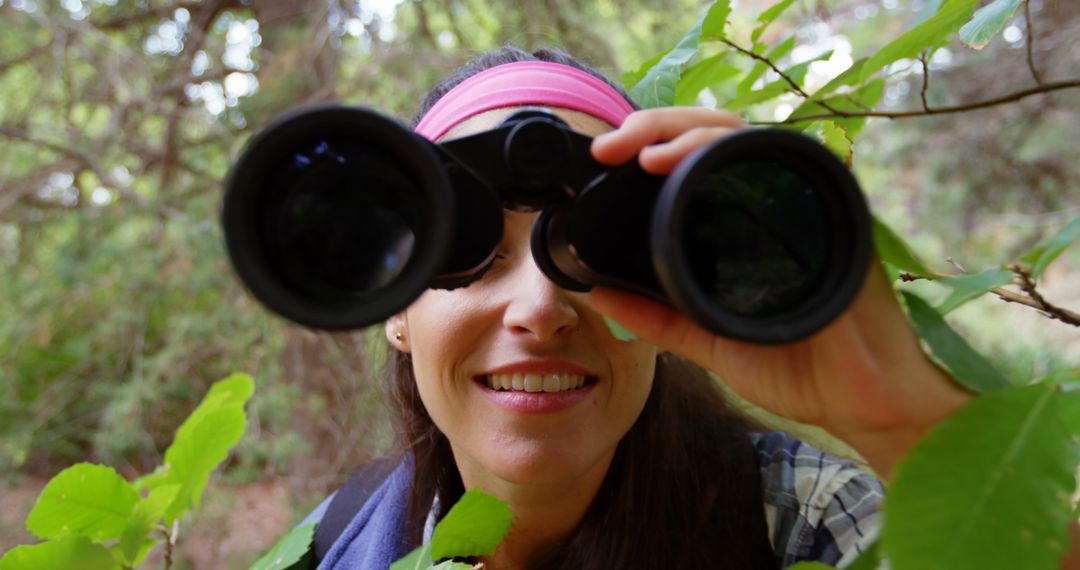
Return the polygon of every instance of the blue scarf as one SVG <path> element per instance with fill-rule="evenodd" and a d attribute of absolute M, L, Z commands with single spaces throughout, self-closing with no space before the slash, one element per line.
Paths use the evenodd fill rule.
<path fill-rule="evenodd" d="M 317 570 L 353 570 L 386 569 L 394 562 L 408 554 L 413 549 L 404 533 L 412 476 L 412 459 L 408 456 L 370 497 L 358 513 L 343 531 L 320 564 Z"/>

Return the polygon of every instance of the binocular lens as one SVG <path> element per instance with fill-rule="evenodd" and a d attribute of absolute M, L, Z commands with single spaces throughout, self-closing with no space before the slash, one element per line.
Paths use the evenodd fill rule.
<path fill-rule="evenodd" d="M 698 289 L 717 306 L 729 312 L 748 317 L 769 317 L 793 308 L 808 298 L 820 283 L 830 247 L 823 208 L 818 197 L 820 193 L 796 171 L 776 162 L 757 160 L 724 165 L 707 173 L 690 188 L 686 209 L 687 217 L 682 230 L 689 271 Z"/>
<path fill-rule="evenodd" d="M 270 193 L 264 228 L 265 240 L 275 252 L 267 257 L 277 262 L 281 272 L 293 285 L 314 295 L 340 297 L 384 287 L 399 275 L 411 256 L 416 238 L 413 217 L 421 205 L 409 203 L 415 194 L 412 181 L 391 154 L 373 145 L 347 141 L 319 140 L 294 154 L 273 179 L 276 183 Z"/>

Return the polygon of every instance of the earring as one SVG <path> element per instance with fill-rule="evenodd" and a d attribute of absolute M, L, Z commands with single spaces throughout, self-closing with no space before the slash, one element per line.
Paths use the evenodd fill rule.
<path fill-rule="evenodd" d="M 403 336 L 401 332 L 397 332 L 396 334 L 395 332 L 395 338 L 397 341 L 401 341 L 403 338 Z"/>

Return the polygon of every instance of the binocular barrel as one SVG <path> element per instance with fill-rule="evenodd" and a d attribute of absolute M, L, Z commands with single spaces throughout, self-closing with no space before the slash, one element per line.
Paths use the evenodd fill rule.
<path fill-rule="evenodd" d="M 517 112 L 494 130 L 435 144 L 376 112 L 359 107 L 319 106 L 288 112 L 252 138 L 227 178 L 222 222 L 230 258 L 242 281 L 263 304 L 284 317 L 306 326 L 330 330 L 354 329 L 379 322 L 402 310 L 426 289 L 464 287 L 483 276 L 503 235 L 503 209 L 541 211 L 532 232 L 532 254 L 539 268 L 559 286 L 578 291 L 601 285 L 632 291 L 670 305 L 716 334 L 761 343 L 789 342 L 809 336 L 845 310 L 863 283 L 871 255 L 870 217 L 863 196 L 850 172 L 833 154 L 809 137 L 780 129 L 742 131 L 693 152 L 666 178 L 647 174 L 633 161 L 617 168 L 600 165 L 590 157 L 590 138 L 572 130 L 555 115 L 541 111 Z"/>

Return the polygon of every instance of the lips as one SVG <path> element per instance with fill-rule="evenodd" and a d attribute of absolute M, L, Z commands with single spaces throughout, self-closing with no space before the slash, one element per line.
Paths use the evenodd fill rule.
<path fill-rule="evenodd" d="M 474 378 L 484 395 L 504 409 L 523 414 L 539 414 L 559 412 L 575 406 L 587 398 L 597 383 L 598 377 L 586 368 L 573 362 L 544 360 L 520 362 L 502 366 Z"/>

